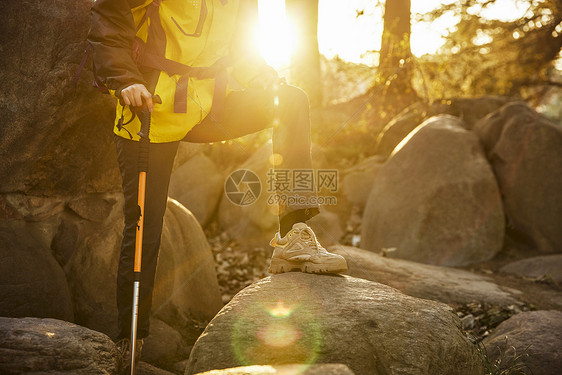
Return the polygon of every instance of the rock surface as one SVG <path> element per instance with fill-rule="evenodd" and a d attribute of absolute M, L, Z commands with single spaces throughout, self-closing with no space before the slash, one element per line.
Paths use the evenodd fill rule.
<path fill-rule="evenodd" d="M 418 127 L 394 151 L 393 155 L 379 171 L 364 212 L 360 247 L 376 252 L 391 248 L 395 249 L 389 256 L 425 263 L 450 266 L 462 266 L 484 261 L 490 259 L 502 248 L 505 228 L 503 211 L 497 183 L 476 136 L 463 128 L 460 120 L 449 116 L 440 116 L 429 119 Z"/>
<path fill-rule="evenodd" d="M 399 143 L 422 122 L 429 117 L 441 114 L 448 114 L 459 118 L 463 120 L 463 126 L 467 129 L 472 129 L 477 121 L 489 114 L 497 110 L 512 99 L 508 97 L 494 96 L 485 96 L 474 98 L 453 98 L 435 103 L 427 108 L 426 103 L 416 103 L 407 108 L 390 121 L 381 132 L 377 138 L 375 146 L 375 154 L 388 157 Z"/>
<path fill-rule="evenodd" d="M 300 365 L 296 365 L 280 365 L 276 366 L 264 365 L 247 366 L 218 370 L 213 370 L 197 374 L 198 375 L 355 375 L 347 366 L 340 364 L 326 364 Z"/>
<path fill-rule="evenodd" d="M 48 318 L 54 318 L 72 321 L 74 317 L 71 295 L 63 270 L 50 252 L 49 244 L 44 241 L 43 231 L 54 225 L 48 223 L 44 226 L 39 223 L 30 222 L 23 220 L 0 220 L 0 316 L 11 317 L 21 317 L 30 316 Z"/>
<path fill-rule="evenodd" d="M 108 95 L 103 95 L 91 87 L 92 76 L 90 64 L 86 64 L 77 86 L 73 85 L 74 76 L 86 48 L 86 37 L 89 26 L 89 11 L 93 2 L 89 0 L 49 0 L 44 2 L 27 3 L 16 1 L 4 1 L 0 3 L 0 12 L 3 26 L 0 35 L 1 55 L 0 87 L 11 88 L 0 92 L 0 111 L 2 115 L 2 125 L 0 129 L 0 192 L 24 192 L 28 194 L 53 196 L 63 194 L 117 191 L 120 186 L 120 178 L 117 166 L 111 130 L 114 116 L 113 101 Z"/>
<path fill-rule="evenodd" d="M 500 269 L 501 272 L 548 282 L 553 282 L 558 284 L 562 284 L 562 255 L 548 255 L 546 256 L 541 256 L 524 259 L 510 263 Z"/>
<path fill-rule="evenodd" d="M 562 311 L 534 311 L 520 313 L 501 323 L 483 342 L 491 362 L 502 357 L 502 363 L 508 367 L 512 364 L 514 353 L 512 346 L 515 348 L 517 355 L 522 355 L 521 363 L 526 374 L 541 375 L 559 375 L 562 368 Z M 507 335 L 507 345 L 505 340 Z"/>
<path fill-rule="evenodd" d="M 150 324 L 150 334 L 144 340 L 142 355 L 142 361 L 152 364 L 164 369 L 173 369 L 175 363 L 189 357 L 189 352 L 183 341 L 181 334 L 165 323 L 158 319 L 152 318 Z"/>
<path fill-rule="evenodd" d="M 114 344 L 109 337 L 101 333 L 63 321 L 52 319 L 27 318 L 19 319 L 0 317 L 0 373 L 5 374 L 66 374 L 70 375 L 117 374 L 118 352 Z"/>
<path fill-rule="evenodd" d="M 466 304 L 474 302 L 486 303 L 494 305 L 505 306 L 519 303 L 516 290 L 504 290 L 488 278 L 460 269 L 422 264 L 405 260 L 388 258 L 362 249 L 345 246 L 333 246 L 328 250 L 346 258 L 350 270 L 346 273 L 352 276 L 378 282 L 395 288 L 410 296 L 438 301 L 450 304 Z"/>
<path fill-rule="evenodd" d="M 459 330 L 460 322 L 447 306 L 440 303 L 409 297 L 392 288 L 373 282 L 345 276 L 322 276 L 297 273 L 288 273 L 268 277 L 241 291 L 209 324 L 194 346 L 186 374 L 246 365 L 271 365 L 295 363 L 345 363 L 356 375 L 373 375 L 399 372 L 406 374 L 481 374 L 481 367 L 474 347 Z"/>
<path fill-rule="evenodd" d="M 514 99 L 502 96 L 481 96 L 483 97 L 469 98 L 453 98 L 445 102 L 441 109 L 448 114 L 461 118 L 466 126 L 467 129 L 472 129 L 479 120 L 489 114 L 497 110 Z"/>
<path fill-rule="evenodd" d="M 383 158 L 377 155 L 375 155 L 366 159 L 362 162 L 346 171 L 342 184 L 343 193 L 347 200 L 362 207 L 366 204 L 375 178 L 382 165 Z"/>
<path fill-rule="evenodd" d="M 420 103 L 416 103 L 403 111 L 394 118 L 387 124 L 385 126 L 378 136 L 375 145 L 374 150 L 375 154 L 381 156 L 385 159 L 389 157 L 396 146 L 412 131 L 422 122 L 427 114 L 424 106 Z"/>
<path fill-rule="evenodd" d="M 135 375 L 173 375 L 174 373 L 162 369 L 154 366 L 148 363 L 143 361 L 139 361 L 136 366 L 135 369 Z"/>
<path fill-rule="evenodd" d="M 222 306 L 212 255 L 204 234 L 197 220 L 182 206 L 170 199 L 164 219 L 164 226 L 153 300 L 153 315 L 185 334 L 184 339 L 194 342 L 199 332 L 199 328 L 193 326 L 196 321 L 208 321 Z M 106 221 L 89 234 L 80 239 L 73 254 L 65 268 L 73 293 L 77 322 L 112 336 L 116 334 L 116 320 L 115 281 L 123 227 L 123 218 L 120 200 Z"/>
<path fill-rule="evenodd" d="M 478 122 L 475 126 L 475 131 L 481 139 L 496 176 L 502 194 L 504 207 L 510 226 L 527 242 L 539 251 L 546 253 L 562 252 L 562 178 L 562 128 L 536 112 L 521 101 L 509 104 Z"/>
<path fill-rule="evenodd" d="M 223 193 L 225 177 L 220 173 L 215 164 L 210 158 L 203 154 L 199 154 L 194 156 L 174 171 L 170 179 L 169 196 L 179 202 L 191 212 L 204 227 L 210 220 Z"/>
<path fill-rule="evenodd" d="M 251 171 L 257 175 L 260 180 L 261 186 L 261 193 L 254 203 L 243 206 L 232 203 L 224 194 L 221 200 L 218 210 L 218 217 L 221 227 L 224 228 L 231 238 L 235 238 L 239 243 L 243 243 L 249 246 L 262 246 L 267 245 L 277 230 L 278 222 L 276 206 L 271 206 L 267 203 L 269 196 L 267 180 L 267 171 L 274 166 L 270 164 L 272 152 L 272 145 L 269 143 L 260 147 L 249 159 L 236 169 L 246 169 Z"/>

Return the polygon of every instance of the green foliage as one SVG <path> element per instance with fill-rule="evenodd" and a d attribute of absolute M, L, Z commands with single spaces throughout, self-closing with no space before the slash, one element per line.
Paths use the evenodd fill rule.
<path fill-rule="evenodd" d="M 477 343 L 477 350 L 481 358 L 484 368 L 484 375 L 523 375 L 532 374 L 532 372 L 525 363 L 525 359 L 529 356 L 528 351 L 529 347 L 525 348 L 522 353 L 518 353 L 516 347 L 508 345 L 508 338 L 506 335 L 503 346 L 497 348 L 499 351 L 499 356 L 495 359 L 491 359 L 485 346 L 480 342 Z"/>
<path fill-rule="evenodd" d="M 438 55 L 422 57 L 419 62 L 429 85 L 429 98 L 437 98 L 461 96 L 501 95 L 529 97 L 537 94 L 537 86 L 559 85 L 554 67 L 554 61 L 558 58 L 562 43 L 562 3 L 558 0 L 514 0 L 521 4 L 526 4 L 528 8 L 522 18 L 512 21 L 504 21 L 481 17 L 481 11 L 494 4 L 497 0 L 463 0 L 446 5 L 425 15 L 418 15 L 417 19 L 430 22 L 446 14 L 457 16 L 461 19 L 454 29 L 450 31 L 445 44 Z M 418 70 L 418 86 L 422 78 Z"/>

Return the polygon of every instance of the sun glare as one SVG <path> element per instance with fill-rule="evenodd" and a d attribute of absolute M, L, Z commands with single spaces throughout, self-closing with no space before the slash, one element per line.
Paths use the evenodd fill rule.
<path fill-rule="evenodd" d="M 284 0 L 258 0 L 259 18 L 259 22 L 258 33 L 256 38 L 261 54 L 267 63 L 278 70 L 282 70 L 289 67 L 291 55 L 294 49 L 296 37 L 293 25 L 288 21 L 286 16 Z"/>
<path fill-rule="evenodd" d="M 320 53 L 329 58 L 338 56 L 347 61 L 372 65 L 376 65 L 378 61 L 377 55 L 369 52 L 380 49 L 380 41 L 383 25 L 382 21 L 383 9 L 375 6 L 375 2 L 371 0 L 348 0 L 344 2 L 336 0 L 319 0 L 318 38 Z M 284 0 L 258 0 L 259 12 L 259 30 L 256 38 L 262 55 L 270 65 L 281 71 L 289 67 L 291 54 L 295 45 L 295 33 L 290 20 L 286 17 Z M 451 14 L 447 14 L 432 22 L 421 22 L 412 24 L 411 47 L 413 54 L 417 56 L 434 53 L 444 44 L 447 32 L 459 21 L 458 17 Z M 512 0 L 498 0 L 496 4 L 485 9 L 474 9 L 475 13 L 480 11 L 483 17 L 505 20 L 512 20 L 523 16 L 525 9 L 525 3 Z M 451 0 L 425 0 L 423 1 L 412 1 L 411 13 L 425 13 L 443 4 L 451 3 Z"/>

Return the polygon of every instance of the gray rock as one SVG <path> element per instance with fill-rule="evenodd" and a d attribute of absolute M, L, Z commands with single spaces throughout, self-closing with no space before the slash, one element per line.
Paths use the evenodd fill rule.
<path fill-rule="evenodd" d="M 166 369 L 172 369 L 175 363 L 183 359 L 188 358 L 189 353 L 180 333 L 165 323 L 158 319 L 151 319 L 149 336 L 144 339 L 142 355 L 142 360 L 155 366 Z"/>
<path fill-rule="evenodd" d="M 36 222 L 48 219 L 60 213 L 64 210 L 64 199 L 59 197 L 48 197 L 34 196 L 18 193 L 10 193 L 2 195 L 6 206 L 9 206 L 9 209 L 17 213 L 13 218 L 22 218 L 28 221 Z"/>
<path fill-rule="evenodd" d="M 562 173 L 562 128 L 536 112 L 524 103 L 516 102 L 507 105 L 477 123 L 474 130 L 481 139 L 498 181 L 509 225 L 532 246 L 543 253 L 551 253 L 562 252 Z"/>
<path fill-rule="evenodd" d="M 504 273 L 511 274 L 523 277 L 537 279 L 545 281 L 551 281 L 560 284 L 562 283 L 562 255 L 547 255 L 545 256 L 540 256 L 524 259 L 510 263 L 501 268 L 500 271 Z"/>
<path fill-rule="evenodd" d="M 322 276 L 299 273 L 286 273 L 266 278 L 251 285 L 236 295 L 209 324 L 193 348 L 186 374 L 190 375 L 200 372 L 242 365 L 274 365 L 294 363 L 345 363 L 356 375 L 372 375 L 393 373 L 410 374 L 481 374 L 481 366 L 474 347 L 460 331 L 460 321 L 447 306 L 436 302 L 409 297 L 392 288 L 378 283 L 340 275 Z"/>
<path fill-rule="evenodd" d="M 98 195 L 90 194 L 85 196 L 81 196 L 68 202 L 68 206 L 74 213 L 87 220 L 97 222 L 101 222 L 105 221 L 112 211 L 114 206 L 117 202 L 117 200 L 114 196 L 107 194 L 100 194 Z"/>
<path fill-rule="evenodd" d="M 495 111 L 513 99 L 508 97 L 494 96 L 485 96 L 474 98 L 453 98 L 440 101 L 428 106 L 424 103 L 416 103 L 407 108 L 390 121 L 381 132 L 377 138 L 375 146 L 375 154 L 388 157 L 399 143 L 422 122 L 429 117 L 444 114 L 452 115 L 463 120 L 462 125 L 468 130 L 472 129 L 476 122 L 490 113 Z"/>
<path fill-rule="evenodd" d="M 180 332 L 188 345 L 193 344 L 199 335 L 202 328 L 193 324 L 203 324 L 209 321 L 223 306 L 218 284 L 214 260 L 210 246 L 200 225 L 192 214 L 184 207 L 176 201 L 169 198 L 162 236 L 161 248 L 155 284 L 152 314 Z M 188 330 L 193 330 L 192 334 L 188 335 Z"/>
<path fill-rule="evenodd" d="M 374 150 L 375 154 L 386 158 L 390 156 L 396 146 L 412 131 L 422 122 L 427 114 L 425 106 L 420 103 L 416 103 L 403 111 L 390 121 L 383 129 L 378 136 L 375 145 Z"/>
<path fill-rule="evenodd" d="M 483 341 L 490 363 L 501 358 L 505 369 L 519 364 L 525 374 L 542 375 L 559 375 L 562 368 L 562 311 L 534 311 L 520 313 L 503 322 Z M 522 358 L 514 364 L 513 360 L 516 355 Z M 505 338 L 507 336 L 507 344 Z"/>
<path fill-rule="evenodd" d="M 0 3 L 3 31 L 0 36 L 1 56 L 0 86 L 8 89 L 0 91 L 0 111 L 2 115 L 2 125 L 0 129 L 0 192 L 23 192 L 27 194 L 52 196 L 85 192 L 98 192 L 117 191 L 121 185 L 116 160 L 111 129 L 114 117 L 113 100 L 109 95 L 103 95 L 91 86 L 93 77 L 90 68 L 91 64 L 86 64 L 77 86 L 73 85 L 74 76 L 85 50 L 92 1 L 88 0 L 50 0 L 46 2 L 25 3 L 17 1 L 4 1 Z"/>
<path fill-rule="evenodd" d="M 197 155 L 203 152 L 205 148 L 210 147 L 210 144 L 201 144 L 185 142 L 180 142 L 175 159 L 174 158 L 174 163 L 172 171 L 174 171 L 181 166 Z"/>
<path fill-rule="evenodd" d="M 20 317 L 29 316 L 47 318 L 54 318 L 73 321 L 73 308 L 70 291 L 63 271 L 51 253 L 48 244 L 44 243 L 43 233 L 39 229 L 36 223 L 19 220 L 11 220 L 7 221 L 0 221 L 0 316 L 13 317 Z"/>
<path fill-rule="evenodd" d="M 139 361 L 136 365 L 135 370 L 135 375 L 173 375 L 174 373 L 167 371 L 152 365 L 143 361 Z"/>
<path fill-rule="evenodd" d="M 296 364 L 294 365 L 277 365 L 279 366 L 261 365 L 247 366 L 218 370 L 213 370 L 197 374 L 198 375 L 292 375 L 296 374 L 303 375 L 355 375 L 346 365 L 340 364 L 304 364 L 302 365 Z"/>
<path fill-rule="evenodd" d="M 180 329 L 186 340 L 194 342 L 200 331 L 196 322 L 205 322 L 212 318 L 222 305 L 212 254 L 203 232 L 197 220 L 180 204 L 170 199 L 164 219 L 164 225 L 153 299 L 153 315 L 176 329 Z M 65 268 L 72 291 L 77 322 L 115 337 L 117 313 L 116 309 L 115 284 L 123 225 L 123 214 L 121 209 L 116 208 L 103 224 L 90 223 L 97 226 L 81 238 L 77 247 Z"/>
<path fill-rule="evenodd" d="M 417 128 L 394 150 L 393 155 L 379 171 L 364 212 L 360 247 L 379 253 L 384 248 L 397 248 L 389 256 L 425 263 L 450 266 L 462 266 L 484 261 L 490 259 L 502 248 L 505 228 L 503 211 L 497 183 L 476 136 L 463 128 L 460 120 L 449 116 L 442 116 L 429 119 Z"/>
<path fill-rule="evenodd" d="M 345 176 L 342 183 L 343 194 L 347 200 L 362 207 L 366 204 L 375 178 L 383 163 L 383 157 L 376 155 L 366 159 L 359 164 L 351 168 L 345 172 Z"/>
<path fill-rule="evenodd" d="M 188 208 L 202 225 L 206 225 L 211 218 L 223 193 L 225 177 L 219 171 L 213 161 L 203 154 L 199 154 L 194 156 L 174 171 L 171 177 L 169 189 L 169 196 Z"/>
<path fill-rule="evenodd" d="M 352 247 L 342 246 L 332 246 L 329 250 L 345 257 L 349 268 L 348 275 L 378 282 L 393 287 L 410 296 L 438 301 L 450 304 L 467 304 L 473 302 L 488 303 L 493 305 L 506 306 L 520 303 L 517 298 L 518 291 L 512 289 L 504 290 L 488 278 L 460 269 L 422 264 L 405 260 L 387 258 L 369 251 Z"/>
<path fill-rule="evenodd" d="M 269 143 L 262 146 L 244 163 L 235 169 L 246 169 L 251 171 L 257 175 L 261 183 L 261 193 L 258 198 L 254 203 L 244 206 L 234 205 L 224 194 L 221 200 L 218 210 L 218 217 L 221 227 L 224 228 L 231 238 L 235 238 L 239 243 L 243 243 L 248 246 L 262 246 L 267 245 L 274 234 L 278 229 L 277 207 L 267 204 L 269 196 L 267 180 L 267 171 L 273 166 L 269 163 L 272 152 L 272 145 Z"/>
<path fill-rule="evenodd" d="M 483 118 L 487 115 L 497 110 L 514 99 L 513 98 L 500 96 L 481 96 L 483 97 L 471 98 L 454 98 L 447 101 L 444 109 L 446 113 L 461 118 L 467 129 L 472 129 L 477 122 L 479 120 Z"/>
<path fill-rule="evenodd" d="M 0 317 L 0 374 L 19 374 L 40 375 L 45 374 L 92 375 L 97 374 L 101 375 L 116 374 L 118 363 L 118 351 L 110 338 L 103 334 L 74 324 L 58 320 L 30 318 L 19 319 Z"/>

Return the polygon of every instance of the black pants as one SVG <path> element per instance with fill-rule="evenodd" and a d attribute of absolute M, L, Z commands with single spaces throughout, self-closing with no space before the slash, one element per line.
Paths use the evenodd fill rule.
<path fill-rule="evenodd" d="M 249 89 L 244 91 L 234 91 L 227 96 L 224 108 L 220 120 L 208 116 L 190 131 L 183 140 L 188 142 L 205 143 L 232 139 L 268 128 L 273 126 L 273 151 L 281 155 L 283 162 L 276 168 L 291 169 L 311 169 L 310 126 L 309 104 L 306 94 L 301 90 L 289 85 L 281 85 L 278 90 Z M 142 260 L 137 337 L 142 338 L 148 336 L 153 289 L 170 176 L 179 141 L 168 143 L 150 143 L 149 148 L 149 162 L 147 175 Z M 138 209 L 137 199 L 138 189 L 138 142 L 115 136 L 116 145 L 125 201 L 124 209 L 125 223 L 117 277 L 117 298 L 119 331 L 118 338 L 130 338 L 131 320 L 134 251 Z M 318 213 L 317 205 L 306 205 L 286 207 L 281 215 L 305 208 L 309 218 Z M 275 123 L 276 117 L 280 123 Z"/>

